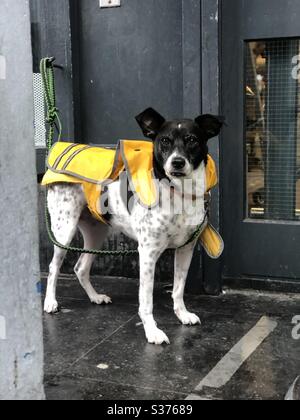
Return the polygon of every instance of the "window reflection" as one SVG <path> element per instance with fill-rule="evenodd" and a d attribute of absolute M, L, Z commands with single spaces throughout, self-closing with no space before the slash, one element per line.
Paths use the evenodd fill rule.
<path fill-rule="evenodd" d="M 299 127 L 299 108 L 300 47 L 299 40 L 283 39 L 285 40 L 259 41 L 246 43 L 246 81 L 245 94 L 246 154 L 247 176 L 248 217 L 275 220 L 300 220 L 300 147 L 298 139 Z"/>

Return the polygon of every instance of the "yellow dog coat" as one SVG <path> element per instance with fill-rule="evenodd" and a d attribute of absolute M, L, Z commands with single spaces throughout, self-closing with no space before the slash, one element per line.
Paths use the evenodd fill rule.
<path fill-rule="evenodd" d="M 136 194 L 141 204 L 147 207 L 154 207 L 158 202 L 158 188 L 154 179 L 153 168 L 153 143 L 146 141 L 121 140 L 116 150 L 96 146 L 59 142 L 54 145 L 49 153 L 47 165 L 48 169 L 42 181 L 42 185 L 46 186 L 58 183 L 70 183 L 82 185 L 89 210 L 97 220 L 106 223 L 100 209 L 100 197 L 104 186 L 118 179 L 121 173 L 126 170 L 131 182 L 131 187 Z M 212 258 L 217 258 L 222 254 L 224 247 L 222 239 L 213 227 L 209 224 L 201 234 L 200 241 L 208 254 Z M 209 155 L 206 167 L 206 180 L 207 192 L 217 185 L 218 179 L 215 163 Z"/>

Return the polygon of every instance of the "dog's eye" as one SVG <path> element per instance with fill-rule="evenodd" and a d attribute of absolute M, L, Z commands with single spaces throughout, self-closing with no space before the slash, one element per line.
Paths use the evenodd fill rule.
<path fill-rule="evenodd" d="M 161 144 L 166 147 L 166 146 L 170 146 L 171 142 L 172 141 L 168 138 L 166 137 L 161 139 Z"/>
<path fill-rule="evenodd" d="M 195 145 L 199 142 L 198 141 L 197 137 L 191 136 L 187 137 L 186 139 L 189 145 Z"/>

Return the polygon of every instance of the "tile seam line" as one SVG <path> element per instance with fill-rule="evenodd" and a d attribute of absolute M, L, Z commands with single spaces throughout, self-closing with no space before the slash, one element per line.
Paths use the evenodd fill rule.
<path fill-rule="evenodd" d="M 98 343 L 95 345 L 85 353 L 73 362 L 66 368 L 60 371 L 56 376 L 60 376 L 64 374 L 67 372 L 76 364 L 91 353 L 92 352 L 98 347 L 108 340 L 116 334 L 132 321 L 139 315 L 135 314 L 134 316 L 130 318 L 130 319 L 120 326 L 114 331 L 113 332 Z"/>

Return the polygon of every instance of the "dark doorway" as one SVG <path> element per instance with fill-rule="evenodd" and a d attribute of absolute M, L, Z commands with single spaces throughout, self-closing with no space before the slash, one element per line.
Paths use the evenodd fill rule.
<path fill-rule="evenodd" d="M 223 274 L 226 283 L 245 286 L 295 290 L 300 290 L 300 260 L 297 256 L 297 252 L 300 247 L 300 192 L 299 169 L 300 161 L 299 66 L 300 58 L 300 31 L 298 21 L 300 6 L 299 1 L 269 0 L 227 0 L 222 2 L 222 107 L 227 120 L 228 126 L 224 131 L 222 143 L 222 165 L 223 227 L 226 245 Z"/>

